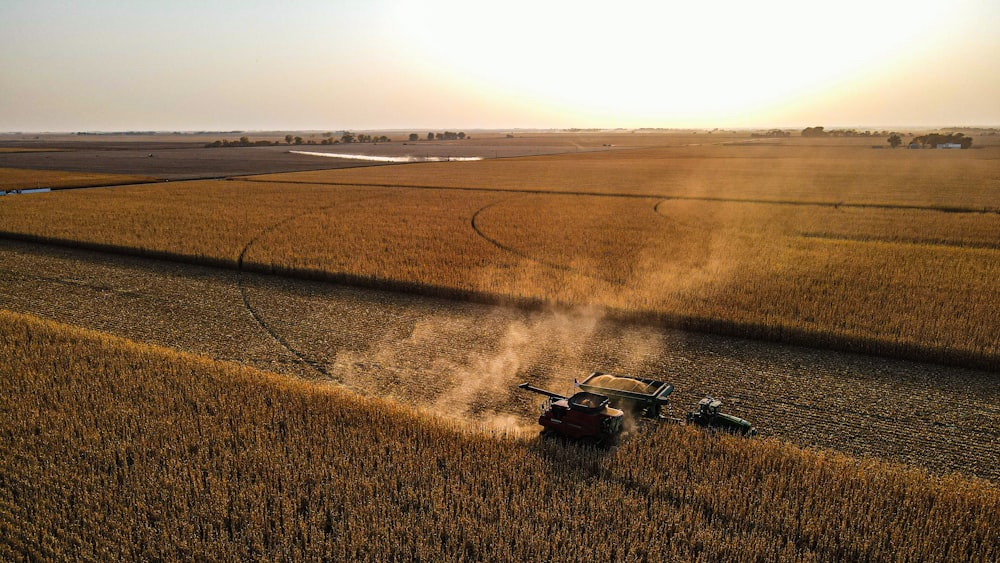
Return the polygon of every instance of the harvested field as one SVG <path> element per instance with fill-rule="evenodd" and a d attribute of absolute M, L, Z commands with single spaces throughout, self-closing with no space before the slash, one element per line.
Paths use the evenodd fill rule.
<path fill-rule="evenodd" d="M 9 168 L 32 169 L 98 174 L 116 173 L 154 178 L 160 180 L 183 180 L 205 178 L 219 178 L 242 175 L 346 167 L 368 166 L 372 163 L 323 159 L 289 153 L 287 147 L 192 148 L 163 147 L 143 149 L 84 149 L 53 152 L 32 152 L 0 153 L 0 166 Z"/>
<path fill-rule="evenodd" d="M 129 174 L 171 181 L 315 170 L 378 166 L 384 163 L 301 155 L 292 151 L 304 151 L 358 153 L 376 155 L 499 158 L 599 150 L 598 139 L 588 140 L 571 137 L 547 136 L 516 140 L 493 137 L 462 141 L 436 141 L 375 143 L 356 143 L 340 146 L 311 144 L 244 147 L 204 148 L 205 144 L 223 138 L 236 141 L 243 133 L 208 135 L 154 135 L 137 137 L 105 136 L 83 140 L 79 137 L 54 135 L 35 140 L 0 138 L 0 167 L 100 174 Z M 284 135 L 250 135 L 252 141 L 261 139 L 279 141 Z M 304 136 L 317 143 L 321 140 L 319 134 Z"/>
<path fill-rule="evenodd" d="M 956 471 L 1000 482 L 997 424 L 1000 393 L 989 373 L 620 324 L 601 317 L 597 311 L 575 310 L 533 312 L 154 261 L 18 243 L 0 243 L 0 307 L 180 350 L 291 375 L 333 380 L 365 395 L 388 398 L 499 428 L 533 428 L 536 398 L 515 388 L 523 380 L 561 391 L 593 370 L 663 379 L 678 387 L 672 401 L 676 415 L 692 407 L 705 393 L 724 398 L 727 411 L 751 420 L 766 435 L 799 444 L 905 463 L 940 472 Z"/>

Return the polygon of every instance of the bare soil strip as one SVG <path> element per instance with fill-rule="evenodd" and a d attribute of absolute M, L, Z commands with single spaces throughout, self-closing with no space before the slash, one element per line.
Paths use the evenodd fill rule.
<path fill-rule="evenodd" d="M 956 471 L 1000 482 L 1000 454 L 997 450 L 1000 390 L 990 373 L 623 324 L 586 310 L 530 311 L 282 278 L 220 269 L 5 241 L 0 242 L 0 307 L 296 377 L 327 377 L 323 373 L 360 393 L 436 409 L 474 424 L 533 429 L 536 399 L 515 389 L 518 382 L 529 381 L 561 391 L 569 390 L 571 382 L 595 369 L 665 379 L 678 387 L 672 406 L 679 415 L 707 393 L 724 399 L 727 411 L 751 420 L 764 433 L 799 444 L 904 462 L 940 472 Z"/>

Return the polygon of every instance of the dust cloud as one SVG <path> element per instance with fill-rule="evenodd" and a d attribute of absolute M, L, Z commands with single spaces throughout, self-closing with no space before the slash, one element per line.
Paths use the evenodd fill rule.
<path fill-rule="evenodd" d="M 662 337 L 654 330 L 608 328 L 602 308 L 586 307 L 527 312 L 498 307 L 483 315 L 473 316 L 445 312 L 413 320 L 409 330 L 385 336 L 369 349 L 339 352 L 336 362 L 348 385 L 409 405 L 437 416 L 454 419 L 475 430 L 518 436 L 538 433 L 539 428 L 535 421 L 542 398 L 517 388 L 524 381 L 566 396 L 574 392 L 573 379 L 583 380 L 593 371 L 614 371 L 618 373 L 649 376 L 643 368 L 662 351 Z M 605 357 L 612 359 L 612 363 L 601 363 Z"/>

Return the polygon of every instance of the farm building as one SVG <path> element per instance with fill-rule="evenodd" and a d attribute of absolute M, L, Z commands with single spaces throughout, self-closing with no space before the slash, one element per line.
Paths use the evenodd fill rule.
<path fill-rule="evenodd" d="M 961 149 L 962 145 L 958 143 L 944 143 L 936 145 L 936 148 L 941 149 Z"/>

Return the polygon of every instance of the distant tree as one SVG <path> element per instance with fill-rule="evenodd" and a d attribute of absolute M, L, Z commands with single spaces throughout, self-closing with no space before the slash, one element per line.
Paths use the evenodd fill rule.
<path fill-rule="evenodd" d="M 466 138 L 466 134 L 463 132 L 459 132 L 458 134 L 458 138 L 460 139 L 464 139 Z"/>
<path fill-rule="evenodd" d="M 444 138 L 444 134 L 440 132 L 439 132 L 435 134 L 435 138 L 438 140 L 443 140 Z"/>
<path fill-rule="evenodd" d="M 894 149 L 902 144 L 902 138 L 897 133 L 893 133 L 888 137 L 887 141 L 890 146 Z"/>
<path fill-rule="evenodd" d="M 973 141 L 972 137 L 967 137 L 962 133 L 948 133 L 944 134 L 938 133 L 933 133 L 916 137 L 912 140 L 924 146 L 929 146 L 933 149 L 939 145 L 952 143 L 960 145 L 962 149 L 970 149 Z"/>
<path fill-rule="evenodd" d="M 433 132 L 428 132 L 427 136 L 427 140 L 434 140 L 435 136 Z"/>
<path fill-rule="evenodd" d="M 249 145 L 250 143 L 249 138 L 246 136 L 242 136 L 239 140 L 240 145 Z"/>
<path fill-rule="evenodd" d="M 409 141 L 416 141 L 419 139 L 419 135 L 415 133 L 411 133 L 409 136 Z"/>
<path fill-rule="evenodd" d="M 340 141 L 345 144 L 353 143 L 355 140 L 355 135 L 349 131 L 345 131 L 342 135 Z"/>
<path fill-rule="evenodd" d="M 293 137 L 291 134 L 287 134 L 284 138 L 286 144 L 291 144 L 294 138 Z"/>
<path fill-rule="evenodd" d="M 806 137 L 817 137 L 828 136 L 823 126 L 817 126 L 815 127 L 807 127 L 802 131 L 801 136 Z"/>
<path fill-rule="evenodd" d="M 303 144 L 303 139 L 301 136 L 298 136 L 294 137 L 294 143 L 295 145 L 299 145 Z"/>

